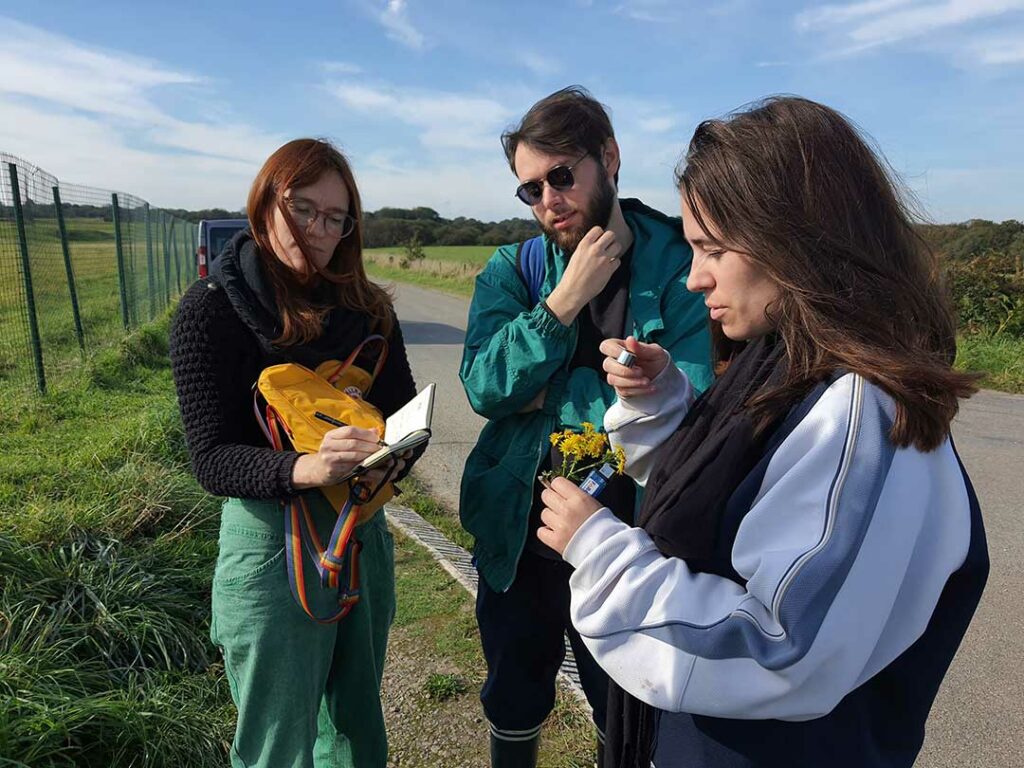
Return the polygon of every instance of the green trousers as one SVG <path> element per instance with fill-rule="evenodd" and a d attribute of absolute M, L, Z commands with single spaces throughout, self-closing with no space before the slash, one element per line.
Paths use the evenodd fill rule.
<path fill-rule="evenodd" d="M 359 603 L 338 624 L 322 625 L 307 617 L 290 592 L 284 550 L 284 522 L 280 504 L 274 501 L 228 499 L 223 506 L 218 558 L 213 582 L 211 638 L 222 649 L 231 692 L 239 714 L 231 755 L 232 768 L 386 768 L 387 740 L 379 694 L 388 633 L 395 611 L 394 578 L 394 544 L 382 510 L 353 533 L 361 542 Z M 321 616 L 337 608 L 337 590 L 321 589 L 316 569 L 306 554 L 303 564 L 311 608 Z M 322 541 L 327 541 L 336 516 L 326 500 L 310 493 L 310 504 Z"/>

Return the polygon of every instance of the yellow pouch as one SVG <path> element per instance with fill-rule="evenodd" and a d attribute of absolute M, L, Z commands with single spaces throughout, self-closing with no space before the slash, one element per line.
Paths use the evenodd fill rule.
<path fill-rule="evenodd" d="M 299 364 L 289 363 L 270 366 L 261 372 L 256 387 L 265 402 L 262 409 L 257 400 L 256 411 L 271 442 L 278 450 L 286 449 L 283 436 L 294 450 L 305 453 L 317 453 L 325 434 L 337 426 L 314 416 L 318 412 L 346 425 L 376 430 L 382 438 L 385 430 L 385 420 L 380 410 L 364 399 L 381 368 L 387 352 L 386 341 L 381 336 L 370 336 L 343 362 L 328 360 L 313 371 Z M 359 507 L 358 522 L 364 522 L 394 496 L 393 484 L 387 483 L 369 501 Z M 385 346 L 372 373 L 352 364 L 367 342 L 378 341 Z M 351 490 L 349 482 L 319 488 L 338 513 L 348 500 Z"/>

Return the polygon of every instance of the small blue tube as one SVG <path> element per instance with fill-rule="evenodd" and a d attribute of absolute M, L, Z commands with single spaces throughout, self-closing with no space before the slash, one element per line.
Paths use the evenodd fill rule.
<path fill-rule="evenodd" d="M 614 473 L 614 469 L 611 465 L 606 463 L 602 467 L 592 470 L 579 487 L 590 496 L 597 497 L 603 490 Z"/>

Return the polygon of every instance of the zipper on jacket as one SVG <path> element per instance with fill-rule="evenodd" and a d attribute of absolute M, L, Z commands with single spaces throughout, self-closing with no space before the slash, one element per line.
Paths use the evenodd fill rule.
<path fill-rule="evenodd" d="M 544 447 L 549 444 L 549 440 L 545 440 L 540 445 L 534 470 L 531 474 L 530 495 L 530 508 L 528 512 L 527 526 L 519 546 L 512 573 L 512 579 L 502 592 L 507 592 L 514 582 L 518 570 L 518 566 L 525 548 L 527 538 L 530 534 L 529 525 L 529 517 L 532 510 L 533 496 L 533 491 L 537 476 L 542 460 Z M 563 370 L 568 374 L 568 367 L 575 355 L 578 345 L 578 328 L 574 323 L 574 336 L 571 355 Z M 552 417 L 551 425 L 548 429 L 552 429 L 554 424 L 554 417 Z"/>

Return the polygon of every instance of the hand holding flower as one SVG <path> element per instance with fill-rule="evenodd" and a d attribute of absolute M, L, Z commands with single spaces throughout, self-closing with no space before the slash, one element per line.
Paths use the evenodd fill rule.
<path fill-rule="evenodd" d="M 542 493 L 541 498 L 545 506 L 541 513 L 542 527 L 538 529 L 537 536 L 541 542 L 562 554 L 573 536 L 583 523 L 603 506 L 600 502 L 563 477 L 555 477 Z"/>

